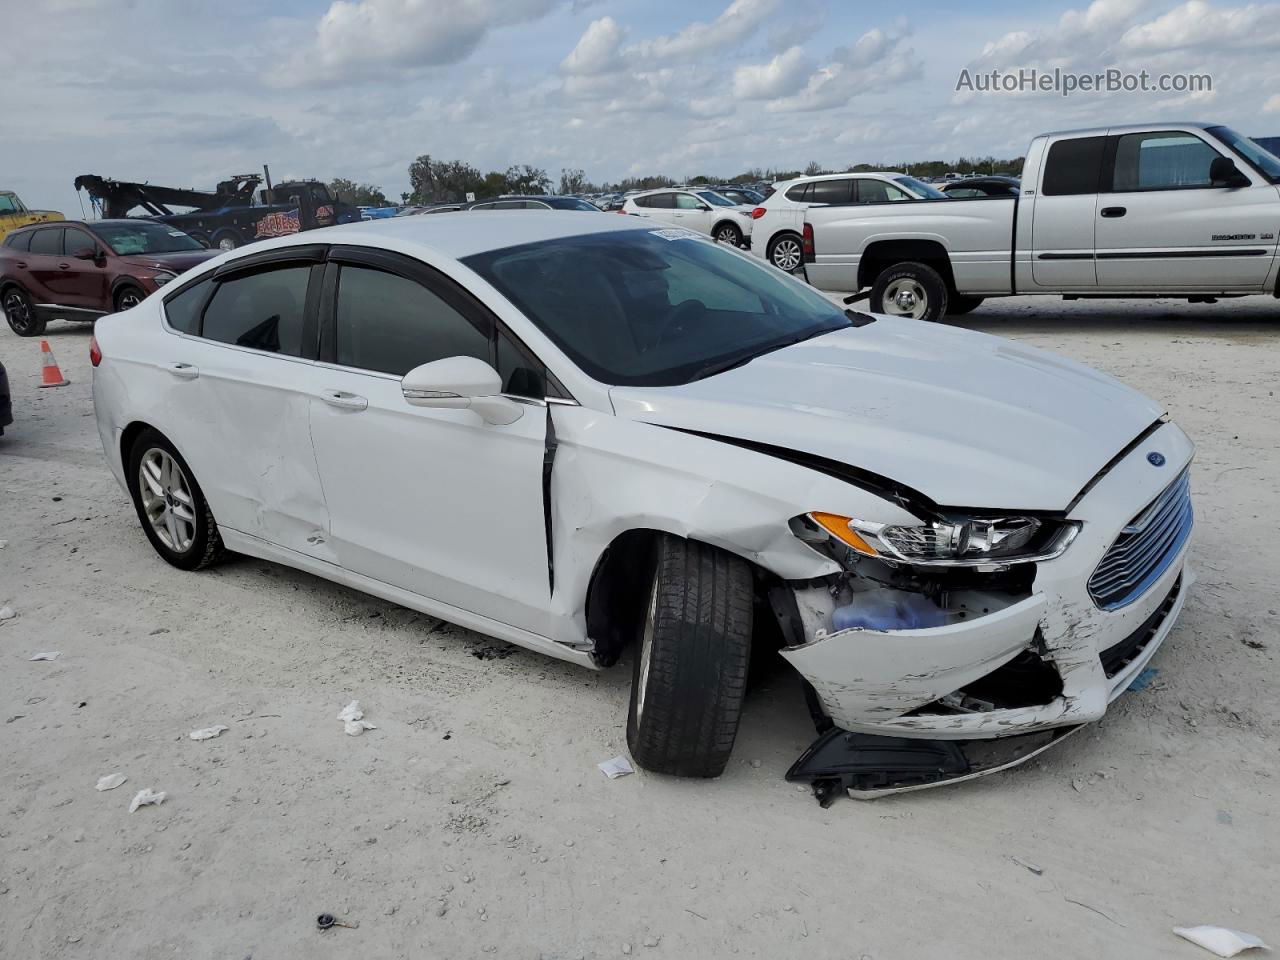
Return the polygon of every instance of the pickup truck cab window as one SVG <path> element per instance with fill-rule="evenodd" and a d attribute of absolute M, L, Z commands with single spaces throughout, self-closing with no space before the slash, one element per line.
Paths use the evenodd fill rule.
<path fill-rule="evenodd" d="M 1220 154 L 1199 137 L 1179 131 L 1158 131 L 1122 135 L 1117 138 L 1113 177 L 1109 189 L 1114 192 L 1195 188 L 1211 187 L 1210 165 Z"/>
<path fill-rule="evenodd" d="M 1050 146 L 1045 166 L 1041 193 L 1047 196 L 1093 194 L 1098 193 L 1101 167 L 1106 138 L 1102 136 L 1061 139 Z"/>

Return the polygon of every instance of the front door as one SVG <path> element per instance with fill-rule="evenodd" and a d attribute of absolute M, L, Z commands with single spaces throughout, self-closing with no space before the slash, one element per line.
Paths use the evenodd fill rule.
<path fill-rule="evenodd" d="M 65 285 L 60 301 L 64 305 L 75 306 L 94 311 L 110 311 L 111 307 L 108 286 L 105 253 L 97 240 L 88 231 L 68 225 L 65 229 L 64 244 L 65 256 L 61 262 L 67 265 L 61 272 L 61 282 Z M 93 254 L 93 258 L 83 259 L 77 254 Z"/>
<path fill-rule="evenodd" d="M 220 526 L 323 560 L 334 560 L 327 542 L 328 517 L 309 432 L 309 399 L 317 387 L 315 310 L 308 310 L 309 289 L 317 295 L 323 267 L 307 259 L 307 248 L 285 248 L 270 260 L 234 273 L 221 273 L 167 296 L 164 308 L 170 332 L 156 356 L 165 426 L 172 424 L 170 437 L 190 465 Z"/>
<path fill-rule="evenodd" d="M 1096 226 L 1098 286 L 1129 291 L 1184 289 L 1203 291 L 1261 291 L 1275 255 L 1280 197 L 1275 186 L 1254 177 L 1251 186 L 1234 187 L 1214 186 L 1210 176 L 1210 164 L 1222 154 L 1202 137 L 1186 131 L 1153 131 L 1113 136 L 1114 168 L 1110 183 L 1103 183 Z"/>
<path fill-rule="evenodd" d="M 678 225 L 710 236 L 715 214 L 704 201 L 692 194 L 680 192 L 674 195 L 675 205 L 673 222 Z"/>
<path fill-rule="evenodd" d="M 419 364 L 454 356 L 472 356 L 494 363 L 494 320 L 482 307 L 441 275 L 406 257 L 354 249 L 332 252 L 327 283 L 333 308 L 324 322 L 321 358 L 333 361 L 311 403 L 311 432 L 330 516 L 332 542 L 340 563 L 350 570 L 428 598 L 542 635 L 548 635 L 550 596 L 542 483 L 547 409 L 532 402 L 522 417 L 508 425 L 487 424 L 473 411 L 414 407 L 404 399 L 399 378 Z"/>

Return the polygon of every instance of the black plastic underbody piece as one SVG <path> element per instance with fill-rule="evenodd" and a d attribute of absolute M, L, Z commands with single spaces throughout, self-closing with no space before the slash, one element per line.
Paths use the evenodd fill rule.
<path fill-rule="evenodd" d="M 815 796 L 824 808 L 830 806 L 841 791 L 850 789 L 867 790 L 927 784 L 965 775 L 970 772 L 970 764 L 956 742 L 893 737 L 853 733 L 832 726 L 814 741 L 786 773 L 787 782 L 810 782 Z"/>

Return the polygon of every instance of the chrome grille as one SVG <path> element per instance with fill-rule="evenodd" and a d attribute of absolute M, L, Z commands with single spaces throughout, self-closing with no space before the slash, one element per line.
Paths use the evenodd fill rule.
<path fill-rule="evenodd" d="M 1150 504 L 1131 520 L 1108 550 L 1088 581 L 1090 595 L 1099 607 L 1106 610 L 1119 609 L 1138 599 L 1169 566 L 1189 537 L 1193 523 L 1193 511 L 1190 495 L 1189 467 L 1187 468 Z"/>

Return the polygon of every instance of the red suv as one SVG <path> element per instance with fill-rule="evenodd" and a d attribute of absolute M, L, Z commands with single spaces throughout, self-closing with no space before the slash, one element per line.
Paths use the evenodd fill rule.
<path fill-rule="evenodd" d="M 129 309 L 181 273 L 221 252 L 204 248 L 185 233 L 167 225 L 141 219 L 120 219 L 89 222 L 69 221 L 25 227 L 9 233 L 0 247 L 0 305 L 12 330 L 20 336 L 41 336 L 49 319 L 92 321 L 105 314 Z"/>

